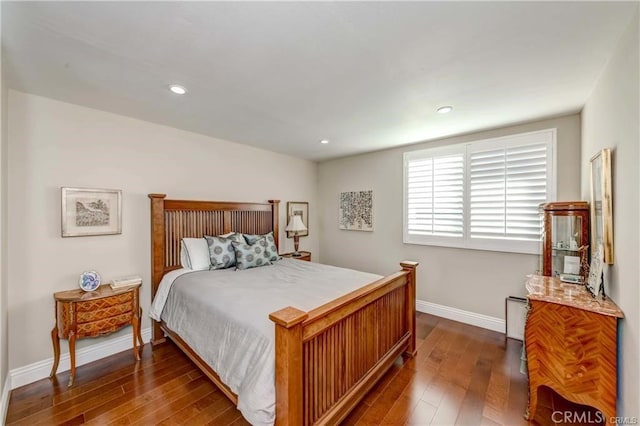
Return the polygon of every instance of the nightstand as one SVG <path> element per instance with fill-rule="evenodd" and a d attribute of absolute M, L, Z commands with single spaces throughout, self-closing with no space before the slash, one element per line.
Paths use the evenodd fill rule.
<path fill-rule="evenodd" d="M 86 292 L 80 289 L 58 292 L 54 294 L 56 315 L 56 324 L 51 332 L 54 354 L 54 362 L 50 377 L 54 377 L 58 367 L 60 355 L 60 349 L 59 338 L 68 339 L 71 369 L 68 386 L 72 386 L 75 375 L 75 344 L 77 339 L 88 337 L 95 337 L 110 334 L 127 325 L 133 325 L 133 347 L 135 359 L 140 360 L 138 343 L 142 348 L 143 344 L 141 334 L 141 309 L 139 305 L 139 291 L 141 284 L 120 288 L 115 290 L 108 285 L 103 285 L 91 292 Z"/>
<path fill-rule="evenodd" d="M 280 254 L 280 256 L 287 258 L 289 258 L 306 261 L 311 261 L 311 252 L 307 251 L 299 251 L 300 255 L 301 256 L 293 256 L 292 252 Z"/>

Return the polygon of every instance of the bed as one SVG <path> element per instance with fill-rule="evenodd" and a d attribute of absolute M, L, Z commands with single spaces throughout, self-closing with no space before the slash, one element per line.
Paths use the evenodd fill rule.
<path fill-rule="evenodd" d="M 402 270 L 387 277 L 383 277 L 345 294 L 333 294 L 331 300 L 316 307 L 302 305 L 282 307 L 267 315 L 275 328 L 272 348 L 264 349 L 272 351 L 275 368 L 275 425 L 292 425 L 335 424 L 341 421 L 400 355 L 411 357 L 415 355 L 415 277 L 417 262 L 400 262 Z M 279 200 L 271 200 L 267 203 L 245 203 L 179 200 L 167 200 L 165 194 L 149 194 L 151 202 L 151 219 L 152 299 L 156 296 L 163 277 L 180 269 L 180 243 L 183 238 L 225 234 L 233 231 L 251 234 L 273 233 L 277 246 L 279 237 L 278 216 Z M 239 397 L 220 377 L 213 367 L 186 341 L 164 321 L 153 321 L 152 343 L 154 347 L 170 339 L 237 405 Z M 287 260 L 279 268 L 295 267 L 312 276 L 313 266 L 297 260 Z"/>

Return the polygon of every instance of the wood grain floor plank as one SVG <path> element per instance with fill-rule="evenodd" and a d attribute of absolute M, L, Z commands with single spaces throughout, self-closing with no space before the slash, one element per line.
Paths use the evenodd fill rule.
<path fill-rule="evenodd" d="M 437 371 L 433 370 L 420 370 L 415 372 L 410 381 L 382 421 L 383 424 L 404 424 L 420 401 L 422 396 L 430 384 L 437 375 Z"/>
<path fill-rule="evenodd" d="M 444 385 L 442 389 L 442 394 L 431 424 L 438 425 L 453 425 L 459 413 L 460 407 L 466 393 L 465 389 L 448 381 L 444 381 Z"/>
<path fill-rule="evenodd" d="M 476 364 L 476 368 L 473 373 L 459 411 L 455 424 L 463 426 L 472 426 L 477 425 L 481 422 L 486 393 L 487 388 L 491 372 L 491 364 L 488 360 L 480 358 Z"/>
<path fill-rule="evenodd" d="M 398 359 L 384 375 L 381 379 L 362 400 L 362 403 L 368 406 L 371 406 L 384 390 L 393 380 L 399 371 L 403 368 L 403 364 L 401 359 Z"/>
<path fill-rule="evenodd" d="M 419 400 L 414 409 L 409 415 L 406 424 L 411 425 L 430 425 L 435 414 L 438 408 L 429 404 L 422 400 Z"/>
<path fill-rule="evenodd" d="M 229 425 L 230 426 L 250 426 L 252 425 L 248 422 L 242 417 L 240 417 Z"/>
<path fill-rule="evenodd" d="M 52 406 L 53 406 L 53 395 L 46 395 L 42 396 L 37 396 L 32 399 L 27 399 L 19 401 L 18 403 L 14 403 L 12 411 L 7 414 L 6 421 L 9 424 L 22 418 L 29 416 Z"/>
<path fill-rule="evenodd" d="M 502 423 L 499 423 L 492 420 L 488 418 L 484 417 L 481 419 L 480 426 L 502 426 Z"/>
<path fill-rule="evenodd" d="M 510 379 L 508 403 L 509 409 L 506 413 L 505 418 L 505 424 L 514 426 L 528 424 L 524 418 L 524 414 L 528 403 L 528 384 L 527 377 L 520 373 L 522 343 L 508 338 L 507 345 L 507 351 L 505 351 L 504 363 L 501 364 L 502 368 L 508 371 L 508 375 Z M 515 410 L 510 407 L 522 407 Z"/>
<path fill-rule="evenodd" d="M 194 416 L 189 420 L 188 425 L 200 426 L 208 424 L 212 420 L 221 415 L 228 410 L 236 410 L 235 406 L 232 403 L 228 398 L 224 397 L 216 401 L 202 410 L 202 411 Z"/>
<path fill-rule="evenodd" d="M 123 406 L 131 407 L 142 399 L 141 397 L 169 382 L 182 376 L 184 376 L 183 380 L 186 380 L 187 375 L 190 371 L 194 371 L 195 366 L 188 364 L 178 365 L 173 371 L 166 372 L 158 377 L 152 377 L 148 380 L 137 379 L 121 386 L 124 392 L 122 396 L 114 400 L 93 407 L 85 412 L 85 417 L 88 421 L 100 416 L 110 411 L 119 409 Z M 153 394 L 149 394 L 148 397 L 152 397 Z"/>
<path fill-rule="evenodd" d="M 73 400 L 67 401 L 59 405 L 49 407 L 45 409 L 23 418 L 11 424 L 22 425 L 45 423 L 43 424 L 59 424 L 72 419 L 84 413 L 85 410 L 93 404 L 104 401 L 107 402 L 123 394 L 122 388 L 114 388 L 105 393 L 91 395 L 86 399 L 77 403 Z"/>
<path fill-rule="evenodd" d="M 113 404 L 111 408 L 99 415 L 92 418 L 90 424 L 106 424 L 127 416 L 131 413 L 142 409 L 146 406 L 150 409 L 149 405 L 157 404 L 161 404 L 163 396 L 177 389 L 188 393 L 188 384 L 193 381 L 188 377 L 187 373 L 174 378 L 159 386 L 153 387 L 147 391 L 139 392 L 137 396 L 129 396 L 126 402 L 119 404 Z"/>
<path fill-rule="evenodd" d="M 242 418 L 241 414 L 235 407 L 231 407 L 231 408 L 227 410 L 219 416 L 215 417 L 205 425 L 209 426 L 227 426 Z"/>
<path fill-rule="evenodd" d="M 362 403 L 358 404 L 341 424 L 343 426 L 352 426 L 358 423 L 366 411 L 369 407 L 371 406 L 361 402 Z"/>
<path fill-rule="evenodd" d="M 358 423 L 371 424 L 375 424 L 375 422 L 379 422 L 384 418 L 410 381 L 415 371 L 408 369 L 401 369 L 376 400 L 374 404 L 369 407 Z"/>
<path fill-rule="evenodd" d="M 496 369 L 492 369 L 487 388 L 484 407 L 482 416 L 498 424 L 505 424 L 505 414 L 507 410 L 510 381 L 509 377 Z"/>
<path fill-rule="evenodd" d="M 196 416 L 208 407 L 209 407 L 217 401 L 225 397 L 219 390 L 215 390 L 184 408 L 174 413 L 166 419 L 158 424 L 158 426 L 183 425 L 193 424 L 189 421 Z"/>
<path fill-rule="evenodd" d="M 162 403 L 159 407 L 154 403 L 150 410 L 143 409 L 139 409 L 127 416 L 132 425 L 144 425 L 157 424 L 169 418 L 175 413 L 192 404 L 193 402 L 215 391 L 215 387 L 208 378 L 202 376 L 188 383 L 189 390 L 188 394 L 178 389 L 173 390 L 162 397 Z"/>

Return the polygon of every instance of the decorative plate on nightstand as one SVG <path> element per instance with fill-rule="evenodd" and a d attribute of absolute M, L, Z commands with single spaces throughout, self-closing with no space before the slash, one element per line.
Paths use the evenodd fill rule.
<path fill-rule="evenodd" d="M 79 283 L 80 288 L 85 291 L 94 291 L 100 286 L 101 280 L 100 276 L 97 272 L 93 271 L 86 271 L 81 274 L 80 278 Z"/>

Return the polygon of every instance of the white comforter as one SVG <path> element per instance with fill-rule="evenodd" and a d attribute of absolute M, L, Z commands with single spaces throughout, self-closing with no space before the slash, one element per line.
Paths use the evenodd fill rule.
<path fill-rule="evenodd" d="M 215 370 L 223 381 L 238 397 L 238 408 L 249 422 L 255 425 L 273 425 L 275 418 L 275 376 L 274 325 L 268 318 L 268 314 L 288 306 L 308 311 L 382 277 L 378 275 L 291 259 L 283 259 L 269 266 L 239 271 L 230 270 L 198 271 L 179 270 L 168 273 L 163 279 L 152 305 L 150 316 L 158 321 L 161 317 L 171 330 L 179 334 L 199 356 Z"/>

